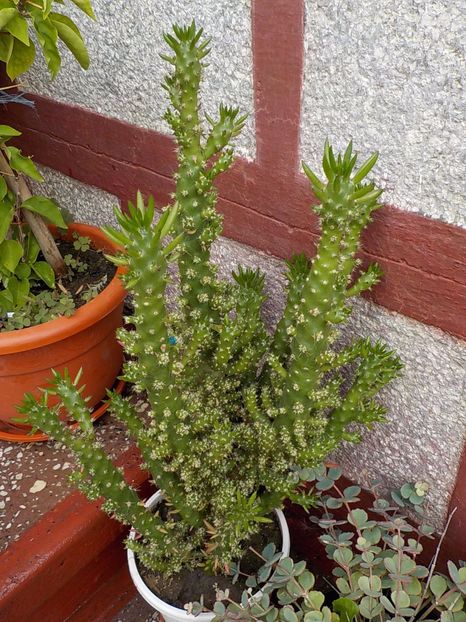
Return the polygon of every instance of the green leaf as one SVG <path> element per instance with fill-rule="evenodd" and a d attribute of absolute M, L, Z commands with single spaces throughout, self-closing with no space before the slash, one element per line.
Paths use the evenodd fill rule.
<path fill-rule="evenodd" d="M 303 160 L 302 162 L 302 167 L 304 172 L 314 187 L 318 189 L 318 190 L 322 190 L 324 189 L 324 185 L 318 177 Z"/>
<path fill-rule="evenodd" d="M 334 486 L 334 480 L 329 478 L 324 478 L 320 480 L 319 480 L 317 484 L 316 485 L 316 489 L 320 491 L 323 491 L 328 490 Z"/>
<path fill-rule="evenodd" d="M 367 595 L 373 597 L 379 596 L 381 588 L 381 580 L 378 576 L 374 575 L 371 578 L 366 576 L 361 576 L 358 580 L 358 585 L 361 590 Z"/>
<path fill-rule="evenodd" d="M 354 184 L 360 183 L 373 167 L 377 161 L 378 157 L 378 153 L 376 152 L 366 160 L 361 166 L 355 174 L 352 180 Z"/>
<path fill-rule="evenodd" d="M 12 80 L 28 70 L 32 64 L 35 58 L 35 47 L 31 41 L 29 45 L 26 45 L 16 38 L 12 38 L 12 48 L 7 63 L 7 73 L 10 79 Z"/>
<path fill-rule="evenodd" d="M 11 224 L 14 214 L 15 210 L 13 205 L 9 203 L 2 201 L 0 204 L 0 243 L 4 240 Z M 1 188 L 1 181 L 0 186 Z"/>
<path fill-rule="evenodd" d="M 53 270 L 47 262 L 43 261 L 39 261 L 32 264 L 32 268 L 35 273 L 48 287 L 53 288 L 55 284 L 55 275 Z"/>
<path fill-rule="evenodd" d="M 444 594 L 442 600 L 442 605 L 450 610 L 454 612 L 461 611 L 464 605 L 464 601 L 461 595 L 457 592 L 451 592 L 448 594 Z"/>
<path fill-rule="evenodd" d="M 397 565 L 395 557 L 395 553 L 392 557 L 388 557 L 384 558 L 384 564 L 389 573 L 394 574 L 398 573 L 397 572 Z"/>
<path fill-rule="evenodd" d="M 80 31 L 77 25 L 73 21 L 73 20 L 66 16 L 60 13 L 53 12 L 49 15 L 52 22 L 58 22 L 67 26 L 77 35 L 82 39 Z"/>
<path fill-rule="evenodd" d="M 409 557 L 405 555 L 404 554 L 401 561 L 400 570 L 401 568 L 401 573 L 405 575 L 411 574 L 416 568 L 416 563 Z"/>
<path fill-rule="evenodd" d="M 61 66 L 61 58 L 57 47 L 58 33 L 56 28 L 50 19 L 44 20 L 41 15 L 35 14 L 34 19 L 34 27 L 50 73 L 53 80 L 55 78 Z"/>
<path fill-rule="evenodd" d="M 14 303 L 15 306 L 19 307 L 23 306 L 26 299 L 29 293 L 30 289 L 29 279 L 18 279 L 15 277 L 10 277 L 8 284 L 8 288 L 13 297 Z"/>
<path fill-rule="evenodd" d="M 342 475 L 342 471 L 340 467 L 330 467 L 328 471 L 328 478 L 334 480 L 334 481 L 338 480 L 341 476 Z"/>
<path fill-rule="evenodd" d="M 456 583 L 457 587 L 464 593 L 462 594 L 466 594 L 466 567 L 462 566 L 461 568 L 458 568 L 458 580 Z"/>
<path fill-rule="evenodd" d="M 20 262 L 17 267 L 15 271 L 15 275 L 19 280 L 29 279 L 31 272 L 31 268 L 28 264 L 24 262 Z"/>
<path fill-rule="evenodd" d="M 21 209 L 25 209 L 39 214 L 60 228 L 66 229 L 67 226 L 63 218 L 58 205 L 52 200 L 44 196 L 37 195 L 32 197 L 31 197 L 22 203 Z"/>
<path fill-rule="evenodd" d="M 359 612 L 359 609 L 356 603 L 348 598 L 339 598 L 334 600 L 332 605 L 333 611 L 339 614 L 341 622 L 351 622 L 355 619 Z"/>
<path fill-rule="evenodd" d="M 0 200 L 3 200 L 6 195 L 8 191 L 8 187 L 5 180 L 3 176 L 2 177 L 0 173 Z"/>
<path fill-rule="evenodd" d="M 13 297 L 10 291 L 6 289 L 7 290 L 0 291 L 0 309 L 1 309 L 3 313 L 10 311 L 14 306 L 14 302 Z"/>
<path fill-rule="evenodd" d="M 325 601 L 325 597 L 323 593 L 319 591 L 312 591 L 307 594 L 305 600 L 306 604 L 311 605 L 315 610 L 320 610 Z"/>
<path fill-rule="evenodd" d="M 410 495 L 414 492 L 414 488 L 412 484 L 407 483 L 402 486 L 400 490 L 401 496 L 405 499 L 409 499 Z"/>
<path fill-rule="evenodd" d="M 291 606 L 287 605 L 281 610 L 281 614 L 282 619 L 286 622 L 299 622 L 298 618 L 294 610 Z"/>
<path fill-rule="evenodd" d="M 5 31 L 6 30 L 17 39 L 27 46 L 29 46 L 30 42 L 28 32 L 28 24 L 25 18 L 18 14 L 12 19 L 11 19 L 5 27 Z"/>
<path fill-rule="evenodd" d="M 339 564 L 343 566 L 347 566 L 351 562 L 353 558 L 353 554 L 351 550 L 347 548 L 338 548 L 333 554 L 333 559 Z"/>
<path fill-rule="evenodd" d="M 358 528 L 363 527 L 367 522 L 368 518 L 368 514 L 364 510 L 360 509 L 353 509 L 348 515 L 348 521 L 353 525 Z"/>
<path fill-rule="evenodd" d="M 29 231 L 27 238 L 25 247 L 26 251 L 26 260 L 30 265 L 36 261 L 40 251 L 40 247 L 34 235 Z"/>
<path fill-rule="evenodd" d="M 0 11 L 0 30 L 4 30 L 8 23 L 20 14 L 16 8 L 2 8 Z"/>
<path fill-rule="evenodd" d="M 357 500 L 356 497 L 360 494 L 361 490 L 362 489 L 358 486 L 350 486 L 346 488 L 345 488 L 343 492 L 345 499 L 349 501 L 353 500 Z"/>
<path fill-rule="evenodd" d="M 306 570 L 298 577 L 298 581 L 300 585 L 304 590 L 308 590 L 312 588 L 313 587 L 315 582 L 315 577 L 310 571 Z"/>
<path fill-rule="evenodd" d="M 347 580 L 341 577 L 336 580 L 336 586 L 340 594 L 348 594 L 352 591 L 350 586 Z"/>
<path fill-rule="evenodd" d="M 48 17 L 52 8 L 53 2 L 53 0 L 43 0 L 43 9 L 42 14 L 45 20 Z"/>
<path fill-rule="evenodd" d="M 216 615 L 222 616 L 224 615 L 226 610 L 225 606 L 222 602 L 218 601 L 214 604 L 213 609 L 213 610 Z"/>
<path fill-rule="evenodd" d="M 421 594 L 422 590 L 422 585 L 420 581 L 415 577 L 412 577 L 410 583 L 405 583 L 404 586 L 406 592 L 411 596 L 417 596 Z"/>
<path fill-rule="evenodd" d="M 23 254 L 23 249 L 21 245 L 18 241 L 9 239 L 3 241 L 0 245 L 0 264 L 13 274 Z"/>
<path fill-rule="evenodd" d="M 21 132 L 10 126 L 6 125 L 1 125 L 0 123 L 0 138 L 8 138 L 21 135 Z"/>
<path fill-rule="evenodd" d="M 408 594 L 403 590 L 399 590 L 397 591 L 392 591 L 391 596 L 392 601 L 398 610 L 399 609 L 409 607 L 410 603 L 410 598 Z"/>
<path fill-rule="evenodd" d="M 13 47 L 14 37 L 5 33 L 5 34 L 0 37 L 0 61 L 7 63 L 11 55 Z"/>
<path fill-rule="evenodd" d="M 359 610 L 362 616 L 371 620 L 380 612 L 383 611 L 383 606 L 372 598 L 365 595 L 361 600 L 359 606 Z"/>
<path fill-rule="evenodd" d="M 89 57 L 88 52 L 79 31 L 72 21 L 65 16 L 58 14 L 51 14 L 50 18 L 53 22 L 57 30 L 58 35 L 74 56 L 83 69 L 87 69 L 89 66 Z M 71 22 L 72 26 L 68 23 Z"/>
<path fill-rule="evenodd" d="M 444 577 L 435 574 L 432 578 L 429 584 L 430 589 L 436 598 L 438 598 L 448 589 L 448 585 Z"/>
<path fill-rule="evenodd" d="M 95 20 L 96 18 L 92 8 L 90 0 L 72 0 L 73 3 L 85 13 L 90 17 Z"/>
<path fill-rule="evenodd" d="M 40 174 L 31 158 L 23 156 L 18 148 L 9 146 L 4 148 L 7 154 L 11 168 L 16 171 L 24 174 L 37 181 L 44 181 L 42 175 Z"/>

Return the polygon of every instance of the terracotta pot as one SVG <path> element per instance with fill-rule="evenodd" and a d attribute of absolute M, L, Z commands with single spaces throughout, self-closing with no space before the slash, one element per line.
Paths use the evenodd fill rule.
<path fill-rule="evenodd" d="M 15 331 L 0 333 L 0 421 L 19 425 L 11 419 L 18 417 L 16 406 L 21 402 L 26 391 L 40 396 L 40 387 L 46 386 L 52 369 L 59 371 L 67 369 L 73 377 L 82 367 L 83 371 L 81 382 L 86 385 L 84 395 L 90 397 L 89 406 L 93 407 L 105 396 L 106 390 L 112 386 L 121 368 L 123 357 L 122 347 L 116 342 L 115 331 L 122 323 L 122 311 L 125 292 L 118 276 L 122 271 L 121 267 L 106 288 L 92 300 L 81 307 L 70 317 L 62 317 L 40 325 Z M 73 232 L 89 237 L 94 248 L 112 253 L 118 248 L 96 227 L 80 224 L 71 224 L 64 238 L 71 238 Z"/>

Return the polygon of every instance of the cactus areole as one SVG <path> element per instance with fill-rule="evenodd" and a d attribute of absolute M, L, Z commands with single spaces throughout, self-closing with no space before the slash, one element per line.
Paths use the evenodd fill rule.
<path fill-rule="evenodd" d="M 361 273 L 356 257 L 362 231 L 369 222 L 381 191 L 364 180 L 376 161 L 376 154 L 357 169 L 351 143 L 343 155 L 336 155 L 326 143 L 323 160 L 325 182 L 303 165 L 319 204 L 313 208 L 320 218 L 321 238 L 313 261 L 299 255 L 288 263 L 287 303 L 276 330 L 269 332 L 262 319 L 264 276 L 257 270 L 238 268 L 231 281 L 220 279 L 210 257 L 211 245 L 221 231 L 221 217 L 215 209 L 217 194 L 213 181 L 234 161 L 231 143 L 246 122 L 237 109 L 221 105 L 217 118 L 200 118 L 199 86 L 209 43 L 193 25 L 178 27 L 164 37 L 171 51 L 164 59 L 173 67 L 164 84 L 171 103 L 165 117 L 175 134 L 179 164 L 173 201 L 154 224 L 154 202 L 139 195 L 126 214 L 116 213 L 120 229 L 106 228 L 106 233 L 125 250 L 113 262 L 128 269 L 123 281 L 134 297 L 133 330 L 120 330 L 119 337 L 128 355 L 123 377 L 148 396 L 150 415 L 143 421 L 128 398 L 113 396 L 110 410 L 125 424 L 140 449 L 145 465 L 172 510 L 165 520 L 145 508 L 96 440 L 85 401 L 80 397 L 78 380 L 55 374 L 52 389 L 82 427 L 74 433 L 60 424 L 57 406 L 48 408 L 46 395 L 39 401 L 27 395 L 22 409 L 31 424 L 68 446 L 76 454 L 80 467 L 74 481 L 90 498 L 105 497 L 104 510 L 137 530 L 142 537 L 127 543 L 146 567 L 168 574 L 201 565 L 214 572 L 224 572 L 232 561 L 241 557 L 245 541 L 287 498 L 309 508 L 315 501 L 305 488 L 306 468 L 317 465 L 344 440 L 359 440 L 351 424 L 371 425 L 384 419 L 384 409 L 376 400 L 376 393 L 400 372 L 400 361 L 384 344 L 360 338 L 338 348 L 338 326 L 351 314 L 351 299 L 377 283 L 381 272 L 374 264 Z M 167 302 L 167 289 L 178 292 Z"/>

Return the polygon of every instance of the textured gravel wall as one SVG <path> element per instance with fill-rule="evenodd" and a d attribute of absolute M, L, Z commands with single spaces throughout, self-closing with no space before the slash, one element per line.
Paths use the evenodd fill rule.
<path fill-rule="evenodd" d="M 85 106 L 105 115 L 116 117 L 137 125 L 165 132 L 170 131 L 161 117 L 167 106 L 165 92 L 160 85 L 169 65 L 158 56 L 162 52 L 166 53 L 168 49 L 162 37 L 163 32 L 171 29 L 172 23 L 189 24 L 194 16 L 198 24 L 212 40 L 212 50 L 208 60 L 203 90 L 204 102 L 208 113 L 215 114 L 220 102 L 237 106 L 250 115 L 238 143 L 238 152 L 245 157 L 254 158 L 255 148 L 253 109 L 250 0 L 219 0 L 215 2 L 175 0 L 111 0 L 92 0 L 98 22 L 92 22 L 77 9 L 69 8 L 69 13 L 79 25 L 89 49 L 92 64 L 87 72 L 82 71 L 70 54 L 64 52 L 62 72 L 51 84 L 44 62 L 38 60 L 24 81 L 28 89 L 58 100 Z"/>
<path fill-rule="evenodd" d="M 466 344 L 442 332 L 368 302 L 361 300 L 355 304 L 355 313 L 344 331 L 344 339 L 359 336 L 369 336 L 383 339 L 397 350 L 405 365 L 403 377 L 394 382 L 383 392 L 382 399 L 389 409 L 389 423 L 365 434 L 364 441 L 357 446 L 348 445 L 341 449 L 337 457 L 350 477 L 366 485 L 374 478 L 379 478 L 388 486 L 400 485 L 406 481 L 426 480 L 431 484 L 430 505 L 431 518 L 440 526 L 444 519 L 450 494 L 454 485 L 466 428 Z M 268 299 L 264 309 L 264 315 L 269 325 L 273 326 L 280 314 L 283 303 L 283 262 L 249 247 L 223 238 L 215 245 L 214 258 L 223 276 L 228 277 L 237 264 L 261 268 L 266 274 Z M 117 202 L 116 198 L 95 188 L 87 186 L 49 169 L 42 168 L 49 194 L 82 220 L 101 225 L 113 221 L 113 207 Z"/>
<path fill-rule="evenodd" d="M 464 64 L 466 33 L 464 17 L 466 10 L 466 0 L 381 0 L 374 2 L 359 0 L 306 0 L 305 50 L 306 56 L 303 100 L 302 153 L 305 160 L 314 165 L 326 137 L 341 149 L 351 136 L 361 154 L 368 155 L 373 149 L 381 152 L 376 174 L 385 190 L 384 200 L 402 209 L 413 211 L 466 227 L 466 188 L 463 165 L 466 160 L 465 135 Z"/>

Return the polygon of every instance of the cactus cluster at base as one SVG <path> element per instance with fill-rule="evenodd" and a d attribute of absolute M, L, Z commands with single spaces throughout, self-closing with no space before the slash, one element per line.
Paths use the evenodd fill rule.
<path fill-rule="evenodd" d="M 313 261 L 298 255 L 289 263 L 287 304 L 274 335 L 266 328 L 261 313 L 264 300 L 264 276 L 257 270 L 238 268 L 231 281 L 220 279 L 210 258 L 211 245 L 221 231 L 221 217 L 215 209 L 217 194 L 213 180 L 233 162 L 232 142 L 246 121 L 237 109 L 221 106 L 217 119 L 200 119 L 199 86 L 208 44 L 193 24 L 165 36 L 172 53 L 164 57 L 174 68 L 164 83 L 172 105 L 166 115 L 177 142 L 178 166 L 173 202 L 154 225 L 154 201 L 139 195 L 126 214 L 115 212 L 121 229 L 106 228 L 107 235 L 124 249 L 114 262 L 127 267 L 124 283 L 134 297 L 134 315 L 127 319 L 134 326 L 119 333 L 127 355 L 123 377 L 146 395 L 151 408 L 148 419 L 141 419 L 129 399 L 115 395 L 111 399 L 111 412 L 124 423 L 140 449 L 145 466 L 163 493 L 169 511 L 164 521 L 136 504 L 136 495 L 102 451 L 94 437 L 86 407 L 74 380 L 55 376 L 52 387 L 70 413 L 80 422 L 80 431 L 70 433 L 58 419 L 59 407 L 47 408 L 47 394 L 39 403 L 29 396 L 22 408 L 30 423 L 73 449 L 81 467 L 76 482 L 90 497 L 105 496 L 104 510 L 138 529 L 141 539 L 129 543 L 146 566 L 167 574 L 201 565 L 220 573 L 241 556 L 243 544 L 287 497 L 307 508 L 315 502 L 299 478 L 303 468 L 317 465 L 343 440 L 358 439 L 350 424 L 383 421 L 384 409 L 375 401 L 377 391 L 400 373 L 401 365 L 396 355 L 380 343 L 361 339 L 337 348 L 338 326 L 351 314 L 350 299 L 376 284 L 381 274 L 375 265 L 361 273 L 356 256 L 362 231 L 371 218 L 381 191 L 363 180 L 376 161 L 375 155 L 357 170 L 351 144 L 343 155 L 335 156 L 328 143 L 325 147 L 323 165 L 327 179 L 324 184 L 306 165 L 304 169 L 320 204 L 313 208 L 321 220 L 321 238 Z M 167 289 L 177 294 L 168 301 Z"/>

